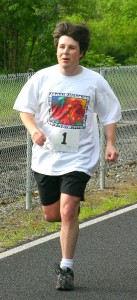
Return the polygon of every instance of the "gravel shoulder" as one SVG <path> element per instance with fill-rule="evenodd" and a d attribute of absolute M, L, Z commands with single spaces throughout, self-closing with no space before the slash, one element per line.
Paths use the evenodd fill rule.
<path fill-rule="evenodd" d="M 101 190 L 100 187 L 100 182 L 99 173 L 97 170 L 94 175 L 94 176 L 89 182 L 87 186 L 85 195 L 89 195 L 94 198 L 95 193 L 97 195 L 101 193 L 103 194 L 109 192 L 113 194 L 113 191 L 118 192 L 123 189 L 130 188 L 136 189 L 137 187 L 137 162 L 129 162 L 129 163 L 115 167 L 106 168 L 105 175 L 105 189 Z M 7 216 L 7 212 L 12 214 L 12 209 L 16 210 L 16 209 L 25 207 L 25 201 L 20 205 L 19 197 L 15 198 L 10 198 L 5 200 L 1 200 L 0 203 L 0 213 L 4 215 L 6 214 Z M 40 204 L 38 194 L 36 190 L 33 194 L 32 207 L 32 209 L 37 206 L 39 207 Z"/>

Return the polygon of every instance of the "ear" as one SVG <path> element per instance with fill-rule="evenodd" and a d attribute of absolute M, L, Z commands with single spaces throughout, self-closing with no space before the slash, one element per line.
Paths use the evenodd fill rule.
<path fill-rule="evenodd" d="M 81 60 L 84 56 L 84 52 L 82 52 L 84 51 L 80 52 L 80 58 Z"/>

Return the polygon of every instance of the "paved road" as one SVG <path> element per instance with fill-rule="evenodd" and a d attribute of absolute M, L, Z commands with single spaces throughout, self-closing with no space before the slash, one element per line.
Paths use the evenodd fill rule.
<path fill-rule="evenodd" d="M 54 264 L 60 260 L 60 254 L 59 237 L 16 254 L 1 259 L 1 300 L 63 300 L 61 299 L 69 300 L 73 299 L 78 300 L 137 300 L 137 209 L 124 213 L 80 229 L 80 233 L 75 256 L 75 264 L 74 268 L 75 276 L 75 290 L 70 292 L 62 292 L 56 291 L 54 287 L 56 277 L 54 271 Z"/>

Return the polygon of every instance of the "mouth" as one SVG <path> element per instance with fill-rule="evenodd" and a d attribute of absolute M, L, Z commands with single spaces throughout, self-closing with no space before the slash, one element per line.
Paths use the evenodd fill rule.
<path fill-rule="evenodd" d="M 64 62 L 68 62 L 69 60 L 69 58 L 62 58 L 63 63 Z"/>

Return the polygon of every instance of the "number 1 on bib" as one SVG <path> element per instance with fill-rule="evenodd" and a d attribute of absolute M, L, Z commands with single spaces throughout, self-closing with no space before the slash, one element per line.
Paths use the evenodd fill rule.
<path fill-rule="evenodd" d="M 63 138 L 63 142 L 62 140 L 61 144 L 66 145 L 67 143 L 66 144 L 66 139 L 67 133 L 65 132 L 62 134 Z"/>

